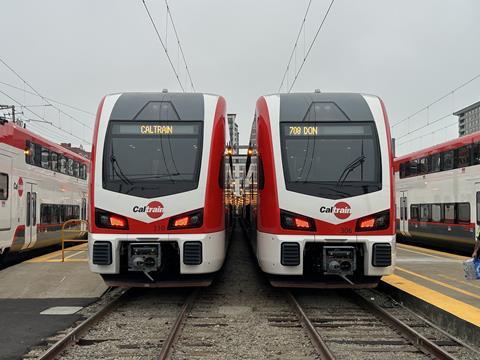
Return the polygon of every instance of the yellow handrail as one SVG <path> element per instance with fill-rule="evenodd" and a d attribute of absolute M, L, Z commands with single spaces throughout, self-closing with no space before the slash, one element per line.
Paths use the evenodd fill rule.
<path fill-rule="evenodd" d="M 65 242 L 80 243 L 84 243 L 88 242 L 88 238 L 87 240 L 82 239 L 78 239 L 82 234 L 82 233 L 86 234 L 88 230 L 88 221 L 79 219 L 71 219 L 66 221 L 62 224 L 61 233 L 62 258 L 63 263 L 65 259 L 65 251 L 80 251 L 77 249 L 73 250 L 65 249 Z M 65 233 L 77 233 L 80 235 L 76 238 L 72 239 L 65 239 Z M 79 224 L 81 228 L 69 229 L 68 227 L 75 224 Z"/>

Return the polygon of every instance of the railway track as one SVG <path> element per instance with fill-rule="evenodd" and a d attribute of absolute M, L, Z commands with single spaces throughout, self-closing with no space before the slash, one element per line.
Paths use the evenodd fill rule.
<path fill-rule="evenodd" d="M 59 358 L 65 359 L 72 358 L 107 358 L 112 359 L 128 357 L 141 357 L 163 359 L 167 359 L 171 356 L 172 350 L 181 332 L 182 326 L 197 297 L 200 290 L 198 288 L 185 294 L 180 294 L 185 290 L 168 291 L 150 291 L 146 295 L 144 289 L 127 289 L 119 292 L 97 311 L 63 336 L 37 359 L 42 360 L 49 360 Z"/>
<path fill-rule="evenodd" d="M 480 354 L 468 346 L 428 323 L 401 306 L 395 306 L 388 310 L 384 309 L 370 299 L 383 296 L 377 292 L 366 290 L 362 291 L 332 292 L 332 297 L 324 293 L 322 297 L 309 295 L 296 296 L 290 291 L 285 290 L 286 295 L 295 310 L 302 325 L 321 359 L 329 360 L 336 359 L 404 359 L 420 359 L 431 358 L 448 360 L 459 359 L 477 359 Z"/>

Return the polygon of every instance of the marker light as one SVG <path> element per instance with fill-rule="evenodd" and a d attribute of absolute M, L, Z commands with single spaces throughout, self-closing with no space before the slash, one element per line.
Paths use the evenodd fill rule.
<path fill-rule="evenodd" d="M 303 220 L 299 218 L 294 218 L 294 222 L 296 227 L 301 228 L 309 228 L 310 226 L 309 222 L 305 220 Z"/>
<path fill-rule="evenodd" d="M 31 153 L 29 148 L 25 148 L 24 150 L 24 154 L 27 156 L 29 156 Z"/>
<path fill-rule="evenodd" d="M 281 226 L 285 229 L 293 230 L 316 231 L 315 223 L 313 219 L 296 214 L 281 210 L 280 213 Z"/>
<path fill-rule="evenodd" d="M 248 148 L 247 153 L 248 156 L 252 156 L 253 154 L 253 149 L 252 148 Z"/>
<path fill-rule="evenodd" d="M 360 232 L 361 231 L 366 231 L 383 230 L 388 228 L 390 224 L 390 210 L 386 210 L 381 212 L 361 218 L 357 220 L 356 227 L 356 231 Z"/>
<path fill-rule="evenodd" d="M 123 216 L 111 213 L 110 212 L 98 209 L 95 209 L 95 225 L 100 228 L 107 228 L 121 230 L 128 230 L 128 222 L 127 218 L 123 217 Z"/>
<path fill-rule="evenodd" d="M 373 228 L 375 224 L 375 219 L 373 218 L 367 218 L 360 221 L 359 226 L 360 228 L 365 229 Z"/>
<path fill-rule="evenodd" d="M 115 215 L 111 215 L 113 216 L 110 216 L 110 223 L 112 227 L 116 227 L 123 228 L 126 226 L 126 221 L 125 219 Z"/>
<path fill-rule="evenodd" d="M 232 147 L 228 146 L 226 149 L 226 154 L 230 156 L 231 155 L 233 155 L 233 151 Z"/>
<path fill-rule="evenodd" d="M 176 220 L 175 219 L 174 226 L 177 227 L 182 227 L 188 225 L 189 219 L 189 217 L 187 216 L 185 217 L 180 218 Z"/>
<path fill-rule="evenodd" d="M 197 210 L 187 213 L 181 214 L 177 216 L 170 218 L 168 226 L 168 230 L 175 230 L 191 228 L 197 228 L 202 226 L 203 222 L 203 209 L 199 209 L 201 210 Z"/>

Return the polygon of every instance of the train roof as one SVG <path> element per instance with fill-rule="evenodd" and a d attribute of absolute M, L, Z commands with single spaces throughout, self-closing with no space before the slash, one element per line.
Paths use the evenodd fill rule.
<path fill-rule="evenodd" d="M 5 123 L 0 125 L 0 142 L 4 143 L 23 150 L 25 149 L 27 140 L 31 141 L 59 154 L 70 157 L 71 159 L 87 164 L 91 161 L 62 146 L 44 138 L 27 129 L 10 122 Z"/>
<path fill-rule="evenodd" d="M 312 92 L 310 93 L 287 93 L 273 94 L 280 97 L 280 115 L 279 119 L 281 122 L 286 121 L 292 122 L 315 121 L 374 121 L 371 111 L 364 97 L 366 95 L 358 93 Z"/>
<path fill-rule="evenodd" d="M 164 116 L 162 116 L 162 112 L 156 103 L 163 102 L 168 107 L 165 111 L 170 119 L 176 119 L 182 121 L 197 121 L 204 118 L 204 93 L 182 93 L 160 92 L 126 92 L 109 95 L 120 95 L 113 108 L 110 117 L 111 120 L 130 120 L 134 119 L 153 120 L 164 120 Z M 220 95 L 211 95 L 215 97 Z"/>
<path fill-rule="evenodd" d="M 445 151 L 451 150 L 460 147 L 476 142 L 480 142 L 480 131 L 472 134 L 464 136 L 445 142 L 426 148 L 413 152 L 394 159 L 395 165 L 411 160 L 420 158 Z M 398 166 L 396 166 L 395 170 L 398 170 Z"/>

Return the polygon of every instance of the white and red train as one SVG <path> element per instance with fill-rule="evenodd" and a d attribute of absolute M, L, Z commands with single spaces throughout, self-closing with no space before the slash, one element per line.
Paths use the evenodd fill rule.
<path fill-rule="evenodd" d="M 396 223 L 397 235 L 403 240 L 414 243 L 430 245 L 445 249 L 449 249 L 471 253 L 480 222 L 480 133 L 465 136 L 394 159 L 395 168 L 397 219 Z"/>
<path fill-rule="evenodd" d="M 395 254 L 395 233 L 393 163 L 388 118 L 382 101 L 376 96 L 357 94 L 316 92 L 311 93 L 277 94 L 261 97 L 257 102 L 250 143 L 252 156 L 247 161 L 248 172 L 243 182 L 243 221 L 259 264 L 264 272 L 276 276 L 273 284 L 291 284 L 309 279 L 324 287 L 374 286 L 382 276 L 393 273 Z"/>
<path fill-rule="evenodd" d="M 64 222 L 71 219 L 87 219 L 87 179 L 89 160 L 59 145 L 45 139 L 22 127 L 10 122 L 2 122 L 0 126 L 0 254 L 23 252 L 33 249 L 59 244 L 61 240 L 61 229 Z"/>
<path fill-rule="evenodd" d="M 101 274 L 108 284 L 126 283 L 143 286 L 162 286 L 166 279 L 190 278 L 195 275 L 214 273 L 220 269 L 225 259 L 231 215 L 227 187 L 229 162 L 225 154 L 228 132 L 225 100 L 219 96 L 205 94 L 175 93 L 162 92 L 158 93 L 125 93 L 109 95 L 102 100 L 98 110 L 93 141 L 90 192 L 90 228 L 89 237 L 90 267 L 92 271 Z"/>

